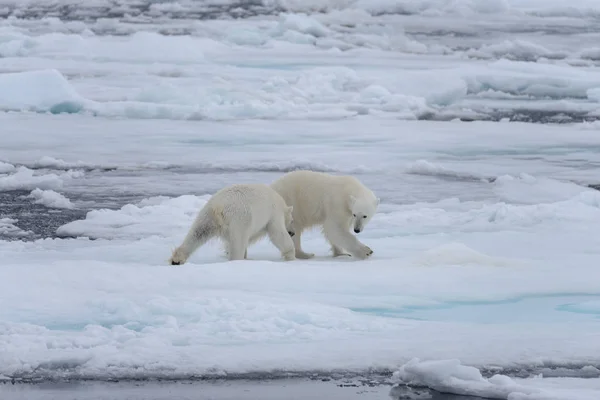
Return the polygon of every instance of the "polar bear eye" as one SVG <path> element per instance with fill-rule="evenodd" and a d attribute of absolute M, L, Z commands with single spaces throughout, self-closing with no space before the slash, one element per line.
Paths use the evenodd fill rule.
<path fill-rule="evenodd" d="M 362 217 L 365 219 L 368 217 L 365 215 Z"/>
<path fill-rule="evenodd" d="M 356 217 L 356 214 L 353 214 L 353 217 Z"/>

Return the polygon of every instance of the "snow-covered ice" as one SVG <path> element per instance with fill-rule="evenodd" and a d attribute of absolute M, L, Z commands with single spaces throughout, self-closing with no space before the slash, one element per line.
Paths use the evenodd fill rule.
<path fill-rule="evenodd" d="M 586 0 L 564 3 L 533 0 L 311 1 L 267 0 L 231 9 L 219 2 L 178 1 L 140 6 L 140 2 L 0 1 L 0 68 L 0 376 L 21 378 L 96 379 L 273 376 L 282 374 L 395 372 L 396 380 L 452 393 L 502 399 L 583 400 L 600 397 L 600 223 L 600 127 L 599 4 Z M 220 187 L 237 182 L 271 182 L 285 172 L 302 168 L 357 176 L 381 197 L 380 210 L 360 238 L 375 251 L 368 261 L 332 257 L 319 231 L 303 236 L 304 247 L 317 257 L 285 263 L 267 239 L 250 248 L 248 261 L 226 262 L 221 244 L 214 241 L 197 251 L 183 267 L 166 265 L 171 251 L 182 239 L 199 209 Z M 51 224 L 53 234 L 39 239 L 38 227 Z"/>
<path fill-rule="evenodd" d="M 4 140 L 10 162 L 20 165 L 41 165 L 60 182 L 61 194 L 69 198 L 98 198 L 98 206 L 83 219 L 61 225 L 56 234 L 74 238 L 0 243 L 5 262 L 0 272 L 3 374 L 11 376 L 129 377 L 152 376 L 173 377 L 289 371 L 395 369 L 415 357 L 429 360 L 456 358 L 469 366 L 525 368 L 598 366 L 598 268 L 600 193 L 576 182 L 589 182 L 596 173 L 584 166 L 597 162 L 600 139 L 594 131 L 558 126 L 520 124 L 381 121 L 378 131 L 365 134 L 374 120 L 367 118 L 330 125 L 325 121 L 296 121 L 292 126 L 267 121 L 204 123 L 201 132 L 194 129 L 198 122 L 103 121 L 87 116 L 36 116 L 5 113 L 0 120 L 17 133 Z M 381 195 L 383 206 L 361 238 L 376 251 L 372 260 L 330 259 L 327 245 L 317 231 L 305 236 L 305 247 L 318 254 L 315 260 L 284 263 L 267 240 L 249 249 L 250 262 L 226 263 L 218 241 L 199 250 L 182 269 L 166 265 L 171 250 L 185 234 L 195 214 L 216 189 L 234 181 L 270 181 L 294 164 L 334 171 L 352 171 Z M 103 208 L 104 195 L 117 192 L 138 197 L 118 208 Z M 61 175 L 66 167 L 85 172 L 79 179 Z M 41 122 L 53 138 L 38 133 Z M 86 146 L 76 140 L 84 130 Z M 103 163 L 113 169 L 101 173 Z"/>

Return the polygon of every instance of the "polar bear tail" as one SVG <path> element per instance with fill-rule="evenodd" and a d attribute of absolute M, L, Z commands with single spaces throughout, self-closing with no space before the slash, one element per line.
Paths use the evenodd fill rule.
<path fill-rule="evenodd" d="M 170 260 L 170 264 L 175 265 L 179 265 L 184 264 L 190 255 L 197 249 L 209 241 L 210 239 L 219 234 L 219 228 L 218 224 L 219 220 L 218 215 L 215 215 L 214 210 L 210 207 L 205 206 L 199 213 L 193 223 L 181 246 L 175 249 Z"/>
<path fill-rule="evenodd" d="M 218 235 L 221 222 L 221 220 L 217 214 L 211 209 L 205 206 L 199 213 L 193 225 L 192 229 L 189 233 L 193 236 L 193 241 L 196 246 L 199 247 L 203 245 L 216 235 Z"/>

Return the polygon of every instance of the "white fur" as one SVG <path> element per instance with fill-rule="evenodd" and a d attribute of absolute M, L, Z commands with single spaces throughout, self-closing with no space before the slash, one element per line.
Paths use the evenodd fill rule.
<path fill-rule="evenodd" d="M 225 242 L 229 260 L 247 259 L 247 247 L 268 234 L 271 241 L 280 251 L 285 260 L 295 260 L 293 242 L 291 238 L 294 234 L 293 227 L 293 207 L 288 207 L 281 196 L 266 184 L 239 184 L 224 188 L 215 193 L 198 214 L 181 246 L 174 250 L 170 262 L 173 266 L 185 263 L 191 254 L 213 237 L 218 237 Z"/>
<path fill-rule="evenodd" d="M 293 238 L 297 258 L 312 258 L 315 254 L 303 252 L 301 245 L 301 235 L 303 231 L 314 226 L 321 225 L 323 230 L 323 234 L 331 245 L 334 257 L 347 254 L 343 251 L 349 252 L 352 256 L 362 259 L 369 257 L 373 252 L 370 248 L 362 243 L 350 232 L 351 227 L 357 234 L 363 230 L 377 210 L 379 200 L 373 192 L 352 176 L 338 176 L 312 171 L 295 171 L 287 174 L 270 184 L 284 199 L 288 205 L 293 207 L 293 219 L 295 234 Z"/>

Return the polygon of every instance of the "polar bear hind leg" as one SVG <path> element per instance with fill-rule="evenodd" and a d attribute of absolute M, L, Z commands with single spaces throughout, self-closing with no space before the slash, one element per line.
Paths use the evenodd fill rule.
<path fill-rule="evenodd" d="M 239 219 L 229 225 L 227 230 L 224 235 L 223 240 L 226 244 L 227 251 L 229 260 L 243 260 L 245 257 L 249 243 L 250 236 L 248 232 L 248 223 L 242 218 Z"/>
<path fill-rule="evenodd" d="M 331 247 L 331 249 L 333 253 L 333 257 L 346 256 L 351 256 L 341 248 L 337 246 L 332 244 Z"/>
<path fill-rule="evenodd" d="M 295 248 L 294 243 L 290 234 L 286 228 L 284 221 L 279 220 L 275 220 L 268 223 L 267 230 L 269 238 L 275 247 L 277 247 L 286 261 L 291 261 L 295 259 Z"/>
<path fill-rule="evenodd" d="M 296 231 L 294 237 L 293 235 L 292 239 L 295 249 L 295 257 L 299 259 L 309 259 L 314 257 L 316 255 L 313 253 L 307 253 L 302 250 L 301 245 L 301 238 L 302 232 L 300 231 Z"/>
<path fill-rule="evenodd" d="M 251 236 L 248 242 L 248 246 L 252 245 L 264 238 L 266 236 L 266 232 L 262 231 Z M 244 259 L 247 259 L 247 247 L 244 254 Z"/>

